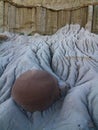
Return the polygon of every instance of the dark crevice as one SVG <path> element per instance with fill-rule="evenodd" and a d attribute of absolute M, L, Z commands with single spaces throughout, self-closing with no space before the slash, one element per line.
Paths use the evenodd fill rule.
<path fill-rule="evenodd" d="M 89 93 L 86 95 L 87 105 L 86 107 L 89 115 L 93 124 L 95 130 L 97 130 L 97 128 L 93 118 L 93 114 L 94 113 L 90 112 L 89 107 L 89 99 L 88 98 L 90 94 L 91 90 L 91 89 L 90 87 Z M 94 97 L 95 99 L 95 96 Z M 94 99 L 93 98 L 93 100 L 94 100 Z M 93 105 L 93 107 L 94 107 L 94 106 Z"/>

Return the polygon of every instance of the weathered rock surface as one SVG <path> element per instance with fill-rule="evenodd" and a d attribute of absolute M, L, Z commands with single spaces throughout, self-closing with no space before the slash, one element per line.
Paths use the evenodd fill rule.
<path fill-rule="evenodd" d="M 93 34 L 82 28 L 78 25 L 67 25 L 61 29 L 53 35 L 49 36 L 42 36 L 37 34 L 32 36 L 14 34 L 12 33 L 2 33 L 10 38 L 10 39 L 0 45 L 0 130 L 98 130 L 98 35 Z M 38 112 L 30 113 L 25 111 L 14 103 L 11 97 L 11 90 L 14 83 L 17 78 L 22 74 L 28 70 L 33 70 L 31 69 L 45 70 L 52 74 L 58 81 L 59 87 L 62 88 L 61 86 L 66 84 L 70 86 L 70 89 L 66 95 L 47 110 L 42 112 Z M 63 88 L 63 93 L 65 90 Z"/>
<path fill-rule="evenodd" d="M 81 27 L 85 27 L 85 25 L 87 25 L 86 28 L 89 30 L 96 32 L 98 31 L 98 18 L 97 20 L 98 13 L 97 8 L 98 1 L 96 0 L 66 0 L 66 3 L 65 0 L 50 0 L 52 1 L 46 0 L 1 0 L 5 3 L 1 4 L 0 11 L 0 24 L 1 32 L 3 27 L 3 31 L 7 31 L 21 33 L 29 34 L 31 35 L 35 33 L 36 32 L 42 34 L 51 34 L 55 33 L 58 29 L 66 25 L 67 24 L 75 24 L 77 23 L 81 25 Z M 90 12 L 88 7 L 90 4 L 94 5 L 95 3 L 94 10 L 92 5 L 92 13 L 91 10 Z M 89 17 L 90 15 L 91 17 L 91 18 Z M 3 5 L 3 9 L 2 7 Z"/>
<path fill-rule="evenodd" d="M 3 30 L 3 3 L 4 2 L 0 1 L 0 32 L 4 31 Z"/>

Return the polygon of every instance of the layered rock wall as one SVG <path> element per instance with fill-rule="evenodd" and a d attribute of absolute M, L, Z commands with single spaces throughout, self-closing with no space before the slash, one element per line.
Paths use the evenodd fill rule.
<path fill-rule="evenodd" d="M 4 2 L 0 1 L 0 32 L 4 31 L 3 30 L 3 3 Z"/>
<path fill-rule="evenodd" d="M 98 18 L 95 17 L 98 15 L 98 14 L 96 10 L 98 10 L 98 6 L 95 6 L 98 2 L 97 0 L 88 0 L 66 0 L 66 3 L 65 0 L 51 0 L 51 2 L 47 0 L 7 0 L 3 0 L 2 4 L 0 8 L 0 17 L 3 17 L 1 18 L 0 19 L 0 26 L 4 25 L 3 26 L 3 31 L 17 32 L 20 33 L 33 34 L 37 32 L 37 33 L 44 34 L 51 34 L 55 33 L 58 29 L 66 25 L 67 24 L 79 24 L 83 27 L 87 26 L 87 29 L 97 32 L 98 28 L 97 23 L 98 25 Z M 89 11 L 89 6 L 92 6 L 92 11 Z M 93 6 L 94 8 L 94 18 L 89 18 L 92 17 L 93 17 Z M 3 8 L 2 6 L 3 4 Z"/>

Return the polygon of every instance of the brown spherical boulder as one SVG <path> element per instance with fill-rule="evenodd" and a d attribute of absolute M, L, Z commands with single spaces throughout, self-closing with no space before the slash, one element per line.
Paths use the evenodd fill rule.
<path fill-rule="evenodd" d="M 30 70 L 26 72 L 21 75 L 20 76 L 15 82 L 12 88 L 12 97 L 17 104 L 21 106 L 26 110 L 31 112 L 38 111 L 42 111 L 46 109 L 57 99 L 58 99 L 60 94 L 59 95 L 59 90 L 57 81 L 52 75 L 45 71 L 39 70 Z"/>

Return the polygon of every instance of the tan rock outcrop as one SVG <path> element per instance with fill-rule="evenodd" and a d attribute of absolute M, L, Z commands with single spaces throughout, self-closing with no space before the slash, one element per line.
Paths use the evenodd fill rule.
<path fill-rule="evenodd" d="M 98 14 L 95 9 L 95 5 L 97 5 L 98 5 L 98 1 L 96 0 L 54 0 L 48 1 L 50 0 L 3 0 L 3 2 L 4 8 L 0 8 L 3 11 L 0 11 L 0 20 L 0 26 L 4 24 L 3 29 L 5 31 L 17 32 L 20 33 L 33 34 L 36 32 L 42 34 L 50 34 L 54 33 L 60 28 L 66 25 L 67 24 L 79 24 L 83 27 L 85 27 L 86 24 L 86 28 L 90 30 L 98 30 L 97 23 L 98 25 L 98 22 L 96 22 L 97 18 L 96 17 Z M 93 12 L 90 11 L 89 10 L 89 6 L 91 6 L 92 6 L 92 10 L 93 11 L 93 6 L 91 5 L 94 5 L 94 11 L 94 16 L 92 15 L 93 14 Z M 90 16 L 91 16 L 95 18 L 90 18 Z M 91 15 L 88 13 L 92 13 Z M 97 9 L 98 7 L 98 6 L 96 7 Z"/>
<path fill-rule="evenodd" d="M 0 32 L 2 32 L 3 28 L 3 3 L 4 2 L 0 1 Z"/>
<path fill-rule="evenodd" d="M 74 8 L 83 6 L 87 6 L 88 5 L 97 3 L 97 1 L 95 0 L 65 0 L 67 1 L 63 0 L 49 0 L 51 1 L 47 0 L 5 0 L 3 1 L 8 1 L 14 4 L 15 5 L 19 6 L 23 6 L 27 7 L 30 6 L 28 7 L 36 6 L 40 6 L 48 8 L 55 10 L 60 10 Z"/>

